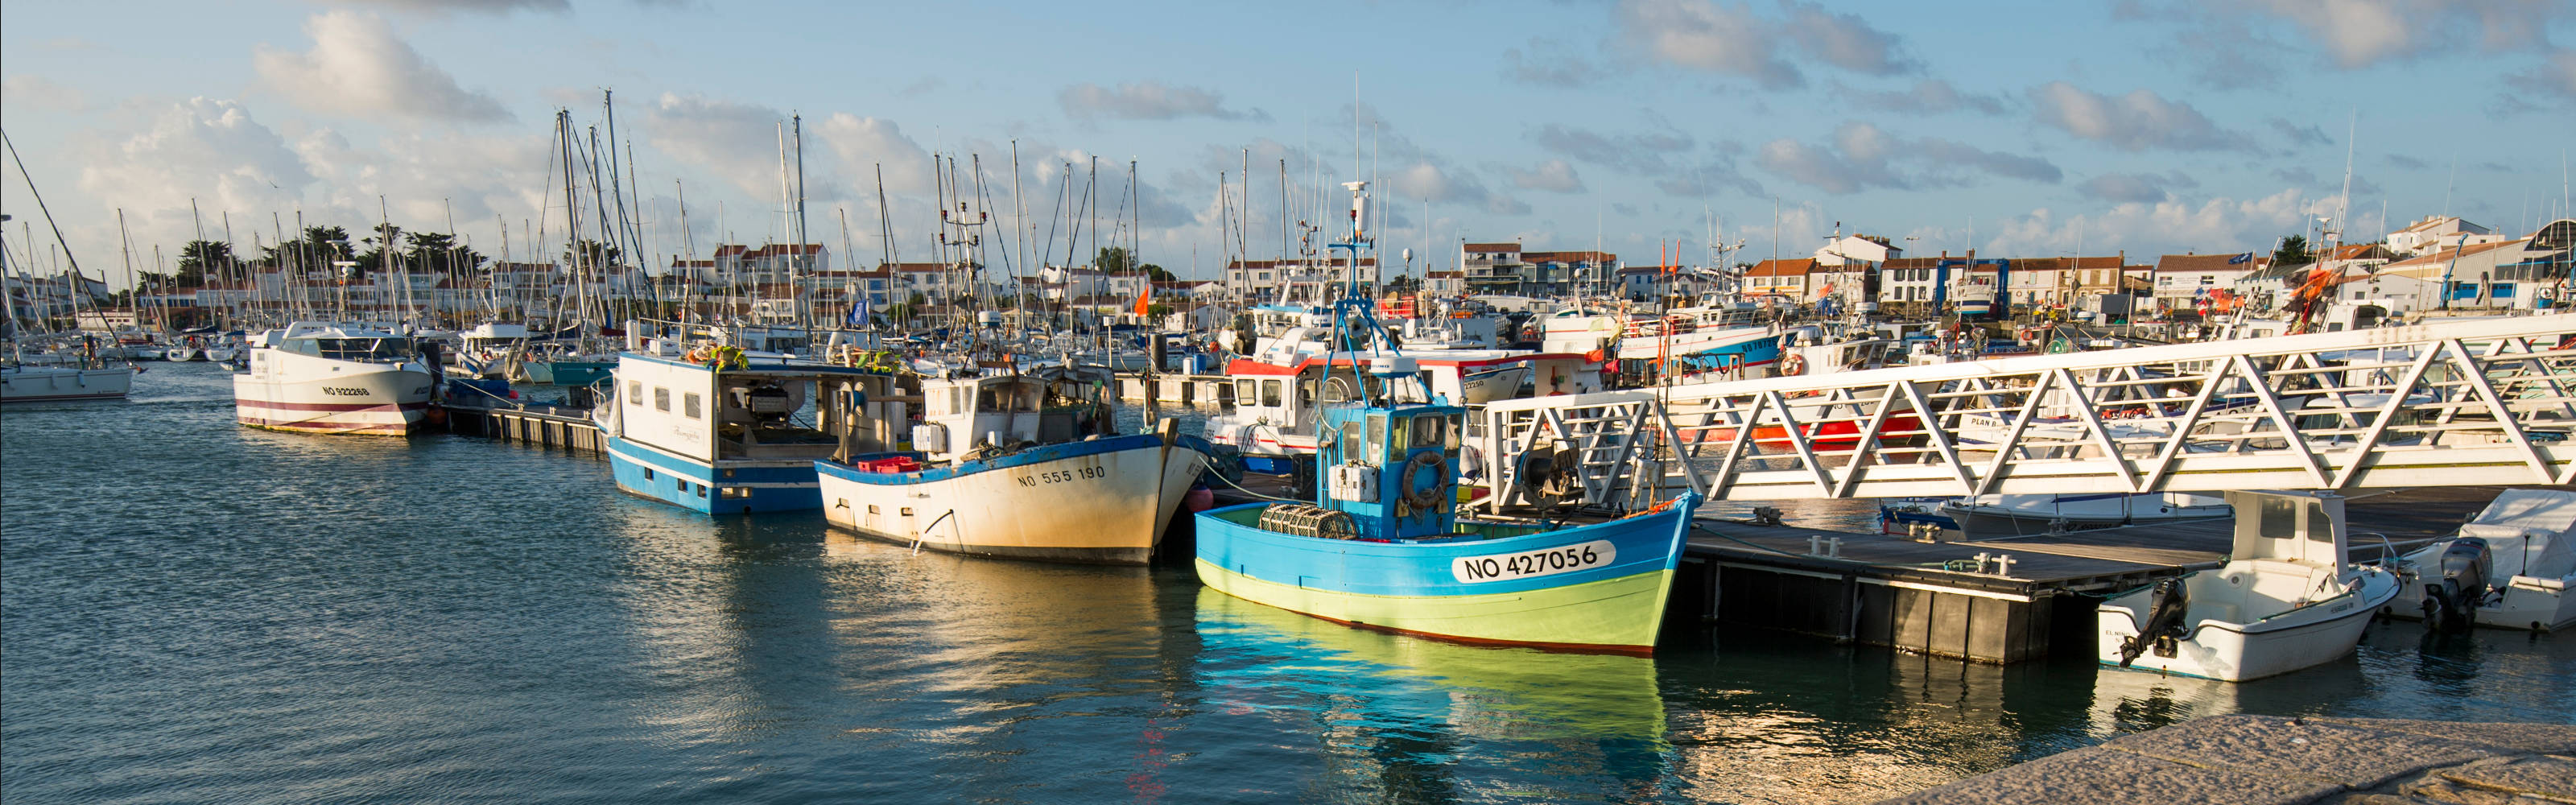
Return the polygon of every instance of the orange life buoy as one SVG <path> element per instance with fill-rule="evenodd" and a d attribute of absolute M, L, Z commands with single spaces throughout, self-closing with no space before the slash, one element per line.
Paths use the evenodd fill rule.
<path fill-rule="evenodd" d="M 1783 376 L 1795 376 L 1804 374 L 1806 367 L 1806 362 L 1803 355 L 1792 354 L 1782 359 L 1780 371 Z"/>

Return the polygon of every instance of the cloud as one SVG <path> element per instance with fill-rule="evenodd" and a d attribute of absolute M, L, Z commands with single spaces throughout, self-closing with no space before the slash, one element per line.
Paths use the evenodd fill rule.
<path fill-rule="evenodd" d="M 2386 156 L 2387 163 L 2397 168 L 2412 170 L 2420 170 L 2429 169 L 2429 165 L 2421 160 L 2404 154 L 2392 154 Z"/>
<path fill-rule="evenodd" d="M 1779 28 L 1780 32 L 1803 46 L 1806 51 L 1828 63 L 1856 72 L 1872 75 L 1889 75 L 1919 72 L 1921 64 L 1903 54 L 1896 36 L 1874 28 L 1857 15 L 1833 13 L 1814 3 L 1785 3 L 1784 8 L 1790 16 Z"/>
<path fill-rule="evenodd" d="M 1892 75 L 1919 72 L 1922 64 L 1906 54 L 1897 36 L 1874 27 L 1857 15 L 1835 13 L 1818 4 L 1783 1 L 1780 19 L 1765 18 L 1743 2 L 1730 5 L 1705 0 L 1623 0 L 1616 15 L 1620 30 L 1616 47 L 1642 54 L 1652 62 L 1751 79 L 1769 89 L 1803 86 L 1805 77 L 1785 49 L 1794 47 L 1804 59 L 1868 75 Z"/>
<path fill-rule="evenodd" d="M 788 116 L 774 108 L 702 96 L 665 93 L 646 113 L 645 142 L 672 160 L 704 170 L 732 183 L 745 194 L 774 201 L 777 196 L 777 125 Z M 928 188 L 927 167 L 915 167 L 923 178 L 919 187 Z"/>
<path fill-rule="evenodd" d="M 192 198 L 204 209 L 252 212 L 294 208 L 304 189 L 316 178 L 277 132 L 258 122 L 245 107 L 234 101 L 196 98 L 164 108 L 154 115 L 147 130 L 128 135 L 99 137 L 83 160 L 78 184 L 87 194 L 129 207 L 136 227 L 154 235 L 172 233 L 178 223 L 185 222 Z"/>
<path fill-rule="evenodd" d="M 1884 111 L 1913 115 L 1936 114 L 1957 111 L 1973 111 L 1991 115 L 2002 115 L 2005 111 L 2004 101 L 1998 96 L 1962 92 L 1947 81 L 1927 78 L 1917 81 L 1910 89 L 1899 91 L 1865 91 L 1837 84 L 1835 88 L 1838 94 L 1854 104 Z"/>
<path fill-rule="evenodd" d="M 401 11 L 438 13 L 453 11 L 501 14 L 522 10 L 552 13 L 566 12 L 570 9 L 569 0 L 340 0 L 353 5 L 372 5 Z"/>
<path fill-rule="evenodd" d="M 1553 41 L 1542 38 L 1533 38 L 1523 46 L 1506 49 L 1503 54 L 1502 75 L 1508 80 L 1527 85 L 1562 89 L 1588 86 L 1608 77 L 1609 71 Z"/>
<path fill-rule="evenodd" d="M 1577 127 L 1554 123 L 1549 123 L 1530 133 L 1529 137 L 1546 151 L 1635 174 L 1663 173 L 1671 169 L 1671 155 L 1688 151 L 1696 144 L 1688 134 L 1679 132 L 1627 134 L 1604 134 Z"/>
<path fill-rule="evenodd" d="M 400 39 L 383 19 L 344 11 L 330 11 L 308 17 L 303 30 L 315 42 L 312 50 L 300 54 L 261 45 L 253 54 L 253 65 L 263 82 L 303 108 L 318 112 L 355 115 L 389 115 L 413 120 L 506 121 L 513 116 L 492 96 L 462 89 L 455 80 Z"/>
<path fill-rule="evenodd" d="M 1757 80 L 1764 87 L 1785 88 L 1804 84 L 1800 71 L 1776 51 L 1779 40 L 1773 36 L 1772 24 L 1754 15 L 1743 3 L 1728 7 L 1704 0 L 1625 0 L 1616 14 L 1627 46 L 1661 63 Z"/>
<path fill-rule="evenodd" d="M 1750 198 L 1763 198 L 1769 195 L 1760 183 L 1742 174 L 1731 158 L 1719 158 L 1694 166 L 1684 166 L 1654 182 L 1655 187 L 1666 194 L 1677 197 L 1705 199 L 1718 194 L 1720 190 L 1731 190 Z"/>
<path fill-rule="evenodd" d="M 1529 170 L 1511 170 L 1514 188 L 1561 193 L 1581 192 L 1585 189 L 1583 181 L 1572 166 L 1562 159 L 1551 159 Z"/>
<path fill-rule="evenodd" d="M 2182 150 L 2233 150 L 2247 147 L 2250 141 L 2244 134 L 2221 128 L 2189 104 L 2167 100 L 2149 90 L 2140 89 L 2116 98 L 2084 90 L 2059 80 L 2035 87 L 2026 93 L 2036 119 L 2081 138 L 2100 141 L 2130 152 L 2157 149 Z"/>
<path fill-rule="evenodd" d="M 2545 43 L 2545 26 L 2536 22 L 2567 13 L 2563 0 L 2302 0 L 2248 0 L 2220 5 L 2245 13 L 2266 14 L 2292 21 L 2341 68 L 2350 69 L 2452 49 L 2502 50 Z"/>
<path fill-rule="evenodd" d="M 80 90 L 57 82 L 38 74 L 20 73 L 9 77 L 0 84 L 0 95 L 5 95 L 9 101 L 22 107 L 53 111 L 78 111 L 87 105 L 86 97 Z"/>
<path fill-rule="evenodd" d="M 1938 138 L 1903 140 L 1867 123 L 1852 121 L 1838 126 L 1831 145 L 1816 145 L 1783 138 L 1766 143 L 1758 151 L 1755 162 L 1769 172 L 1839 195 L 1870 188 L 1908 189 L 1962 185 L 1967 181 L 1958 173 L 1966 168 L 1996 176 L 2043 183 L 2062 181 L 2062 171 L 2044 159 L 1983 150 L 1966 144 Z M 1898 163 L 1921 164 L 1921 171 L 1907 174 Z"/>
<path fill-rule="evenodd" d="M 811 127 L 812 134 L 834 153 L 842 164 L 862 181 L 873 184 L 878 166 L 883 166 L 887 188 L 901 192 L 928 190 L 931 184 L 930 153 L 903 133 L 894 121 L 873 117 L 860 117 L 846 112 L 833 114 Z"/>
<path fill-rule="evenodd" d="M 2076 189 L 2093 198 L 2117 202 L 2161 202 L 2173 198 L 2173 189 L 2198 187 L 2198 183 L 2187 175 L 2178 170 L 2162 174 L 2109 173 L 2098 175 L 2078 185 Z"/>
<path fill-rule="evenodd" d="M 2135 262 L 2144 262 L 2148 255 L 2189 252 L 2226 253 L 2266 249 L 2279 233 L 2300 227 L 2309 211 L 2299 189 L 2287 189 L 2259 198 L 2212 198 L 2196 204 L 2176 200 L 2124 203 L 2099 213 L 2062 218 L 2045 207 L 2004 220 L 1979 248 L 1987 254 L 2070 254 L 2079 248 L 2090 255 L 2125 250 Z"/>
<path fill-rule="evenodd" d="M 1147 81 L 1122 84 L 1113 89 L 1090 83 L 1071 85 L 1058 92 L 1059 103 L 1069 116 L 1085 120 L 1101 118 L 1140 120 L 1168 120 L 1195 117 L 1229 120 L 1265 121 L 1270 119 L 1266 113 L 1256 109 L 1245 111 L 1224 108 L 1220 93 L 1194 87 L 1165 85 L 1159 82 Z"/>
<path fill-rule="evenodd" d="M 2541 63 L 2530 69 L 2513 74 L 2507 78 L 2509 84 L 2535 95 L 2552 96 L 2561 103 L 2576 101 L 2576 50 L 2558 50 L 2548 54 Z"/>
<path fill-rule="evenodd" d="M 2283 118 L 2276 118 L 2269 119 L 2269 125 L 2291 143 L 2293 147 L 2332 145 L 2333 140 L 2318 127 L 2312 124 L 2304 126 Z"/>

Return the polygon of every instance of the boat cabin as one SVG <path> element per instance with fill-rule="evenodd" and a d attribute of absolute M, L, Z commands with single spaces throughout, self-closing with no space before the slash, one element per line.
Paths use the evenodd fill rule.
<path fill-rule="evenodd" d="M 1410 539 L 1446 535 L 1456 530 L 1456 470 L 1465 424 L 1466 408 L 1447 405 L 1367 406 L 1337 403 L 1324 409 L 1322 419 L 1331 438 L 1320 443 L 1318 505 L 1350 514 L 1361 539 Z M 1405 378 L 1388 377 L 1392 383 Z"/>
<path fill-rule="evenodd" d="M 1061 443 L 1113 432 L 1114 425 L 1105 399 L 1107 376 L 1098 370 L 1047 368 L 1035 372 L 925 381 L 922 388 L 923 422 L 913 430 L 914 447 L 934 463 L 972 459 L 984 451 L 1013 449 L 1021 445 Z"/>

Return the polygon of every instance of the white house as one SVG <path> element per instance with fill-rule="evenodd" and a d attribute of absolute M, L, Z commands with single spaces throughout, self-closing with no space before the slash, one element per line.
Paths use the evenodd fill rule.
<path fill-rule="evenodd" d="M 2483 226 L 2478 225 L 2456 216 L 2429 216 L 2389 234 L 2386 240 L 2389 249 L 2401 256 L 2423 256 L 2437 249 L 2503 242 L 2506 238 Z"/>

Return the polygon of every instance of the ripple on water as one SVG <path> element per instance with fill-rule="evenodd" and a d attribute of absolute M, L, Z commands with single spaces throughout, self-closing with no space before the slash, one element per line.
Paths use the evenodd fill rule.
<path fill-rule="evenodd" d="M 2232 711 L 2571 722 L 2576 651 L 2562 636 L 2489 631 L 2428 641 L 2412 622 L 2375 626 L 2356 657 L 2286 678 L 2233 686 L 2096 669 L 2081 656 L 1997 669 L 1755 631 L 1682 640 L 1652 660 L 1472 648 L 1345 628 L 1203 591 L 1187 571 L 1065 567 L 968 560 L 851 538 L 810 517 L 712 519 L 615 493 L 599 461 L 439 435 L 401 441 L 274 434 L 233 426 L 227 376 L 201 364 L 154 367 L 128 403 L 14 407 L 0 413 L 0 733 L 0 791 L 9 802 L 332 801 L 657 802 L 749 801 L 1202 802 L 1834 802 L 1875 799 L 2197 715 Z M 1809 523 L 1868 528 L 1867 501 L 1793 508 Z"/>

